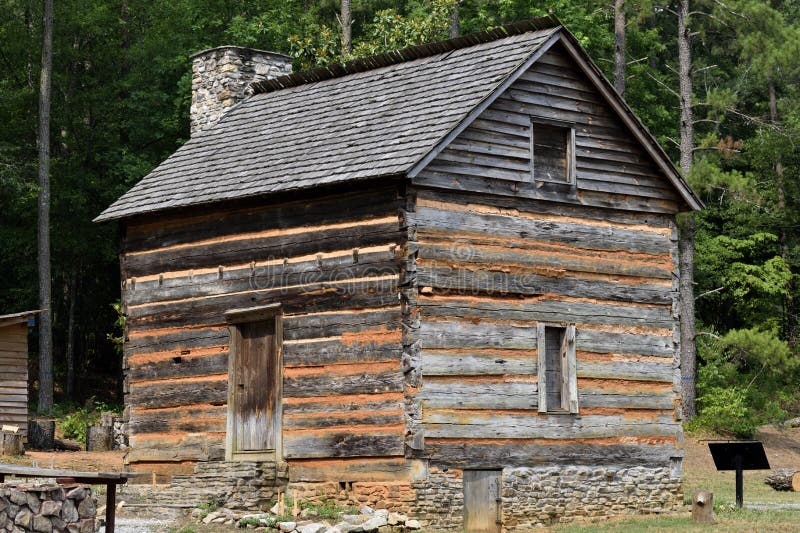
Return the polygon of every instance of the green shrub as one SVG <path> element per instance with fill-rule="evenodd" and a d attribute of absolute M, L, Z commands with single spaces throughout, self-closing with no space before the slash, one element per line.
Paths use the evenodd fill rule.
<path fill-rule="evenodd" d="M 103 412 L 113 412 L 117 413 L 122 412 L 120 408 L 101 401 L 90 398 L 84 406 L 77 407 L 73 404 L 62 404 L 54 407 L 53 411 L 58 427 L 65 438 L 76 440 L 85 444 L 86 436 L 86 426 L 99 423 Z"/>

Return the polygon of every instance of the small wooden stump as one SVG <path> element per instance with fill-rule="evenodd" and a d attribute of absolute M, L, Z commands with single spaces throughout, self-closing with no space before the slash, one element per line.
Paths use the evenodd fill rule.
<path fill-rule="evenodd" d="M 713 524 L 715 523 L 713 507 L 713 492 L 706 490 L 702 490 L 694 493 L 692 500 L 692 516 L 693 522 L 700 523 Z"/>
<path fill-rule="evenodd" d="M 24 450 L 22 438 L 22 433 L 6 431 L 0 431 L 0 454 L 13 456 L 18 455 L 24 455 Z"/>
<path fill-rule="evenodd" d="M 94 425 L 92 426 L 87 426 L 86 439 L 86 451 L 111 451 L 113 448 L 113 427 L 98 425 Z"/>
<path fill-rule="evenodd" d="M 780 468 L 775 470 L 765 479 L 765 483 L 778 491 L 789 491 L 800 492 L 800 470 L 792 468 Z"/>
<path fill-rule="evenodd" d="M 50 451 L 54 449 L 55 431 L 55 419 L 34 418 L 29 420 L 28 435 L 28 444 L 30 448 L 38 450 Z"/>

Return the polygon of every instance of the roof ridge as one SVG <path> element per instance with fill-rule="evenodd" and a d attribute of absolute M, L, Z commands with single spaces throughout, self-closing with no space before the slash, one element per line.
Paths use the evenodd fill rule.
<path fill-rule="evenodd" d="M 516 35 L 560 27 L 561 23 L 553 14 L 544 17 L 534 18 L 524 21 L 507 24 L 479 32 L 451 39 L 416 45 L 384 53 L 351 60 L 344 63 L 336 63 L 326 66 L 309 69 L 271 79 L 256 82 L 251 85 L 254 94 L 266 93 L 306 84 L 335 78 L 397 64 L 490 42 Z"/>

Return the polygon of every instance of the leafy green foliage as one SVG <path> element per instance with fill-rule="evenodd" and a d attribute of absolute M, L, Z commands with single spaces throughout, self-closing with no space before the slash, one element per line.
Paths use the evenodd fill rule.
<path fill-rule="evenodd" d="M 57 427 L 65 438 L 75 440 L 85 444 L 86 440 L 86 430 L 87 426 L 99 423 L 103 412 L 110 412 L 121 413 L 121 407 L 117 405 L 111 405 L 104 402 L 96 400 L 92 398 L 82 406 L 76 406 L 73 404 L 58 404 L 54 407 L 52 415 L 56 418 Z"/>
<path fill-rule="evenodd" d="M 785 420 L 788 410 L 795 409 L 800 401 L 800 391 L 796 386 L 800 379 L 800 361 L 791 351 L 786 342 L 779 339 L 774 332 L 752 329 L 731 330 L 722 336 L 706 335 L 698 343 L 699 354 L 704 364 L 700 366 L 697 378 L 698 401 L 700 414 L 689 427 L 710 429 L 716 432 L 747 438 L 751 437 L 759 425 Z"/>

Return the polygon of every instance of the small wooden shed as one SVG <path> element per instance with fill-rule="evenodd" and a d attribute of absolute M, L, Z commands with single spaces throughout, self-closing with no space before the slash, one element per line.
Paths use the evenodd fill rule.
<path fill-rule="evenodd" d="M 27 415 L 28 351 L 28 344 L 27 340 L 28 328 L 34 317 L 40 311 L 28 311 L 0 316 L 0 426 L 7 425 L 18 427 L 23 436 L 27 436 Z"/>

